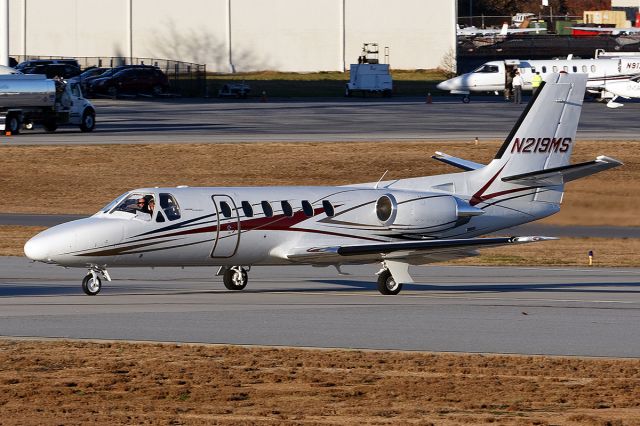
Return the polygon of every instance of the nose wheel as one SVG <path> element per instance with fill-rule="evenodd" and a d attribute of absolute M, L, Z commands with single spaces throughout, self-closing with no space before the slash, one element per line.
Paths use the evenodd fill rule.
<path fill-rule="evenodd" d="M 247 270 L 240 266 L 234 266 L 225 270 L 223 276 L 223 282 L 225 286 L 228 290 L 232 290 L 236 291 L 243 290 L 246 286 L 248 282 L 248 275 Z"/>
<path fill-rule="evenodd" d="M 85 294 L 91 296 L 95 296 L 100 292 L 102 283 L 100 276 L 104 277 L 107 281 L 112 281 L 106 269 L 93 265 L 91 265 L 87 274 L 82 281 L 82 288 Z"/>

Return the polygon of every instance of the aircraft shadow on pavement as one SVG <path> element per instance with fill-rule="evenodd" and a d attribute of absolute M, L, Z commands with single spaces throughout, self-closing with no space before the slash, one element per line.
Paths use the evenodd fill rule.
<path fill-rule="evenodd" d="M 82 294 L 82 290 L 76 285 L 71 286 L 71 285 L 62 286 L 58 285 L 26 285 L 22 286 L 18 285 L 0 285 L 0 298 L 13 297 L 44 296 L 57 296 L 70 295 L 68 296 Z"/>

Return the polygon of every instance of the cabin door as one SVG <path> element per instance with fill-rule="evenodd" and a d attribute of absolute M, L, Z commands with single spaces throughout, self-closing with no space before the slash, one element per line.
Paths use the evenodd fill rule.
<path fill-rule="evenodd" d="M 225 258 L 232 257 L 236 252 L 239 244 L 240 232 L 240 222 L 237 208 L 232 198 L 226 195 L 213 195 L 212 200 L 216 211 L 217 225 L 215 233 L 215 240 L 213 249 L 211 253 L 211 257 L 216 258 Z"/>

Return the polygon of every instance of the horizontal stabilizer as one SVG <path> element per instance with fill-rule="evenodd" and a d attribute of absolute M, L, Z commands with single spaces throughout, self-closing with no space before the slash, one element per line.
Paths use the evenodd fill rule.
<path fill-rule="evenodd" d="M 587 162 L 558 167 L 541 170 L 502 178 L 502 181 L 512 183 L 526 185 L 560 185 L 584 177 L 615 167 L 622 165 L 623 163 L 615 159 L 604 156 L 598 156 L 595 160 Z"/>
<path fill-rule="evenodd" d="M 436 255 L 453 251 L 465 251 L 474 250 L 478 248 L 543 241 L 556 239 L 551 237 L 529 236 L 525 237 L 505 237 L 483 238 L 423 240 L 399 242 L 391 242 L 355 245 L 300 248 L 296 248 L 287 254 L 287 259 L 299 262 L 343 262 L 348 263 L 347 257 L 356 257 L 360 260 L 379 260 L 393 258 L 395 259 L 412 256 Z"/>
<path fill-rule="evenodd" d="M 466 171 L 475 170 L 483 167 L 485 165 L 462 159 L 437 151 L 432 157 L 434 159 L 453 166 L 457 167 Z"/>

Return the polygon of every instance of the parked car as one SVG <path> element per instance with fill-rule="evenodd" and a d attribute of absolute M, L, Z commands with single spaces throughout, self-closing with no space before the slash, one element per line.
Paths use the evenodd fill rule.
<path fill-rule="evenodd" d="M 47 78 L 60 77 L 64 79 L 69 79 L 73 77 L 78 76 L 81 72 L 80 68 L 74 65 L 70 64 L 41 64 L 31 67 L 22 68 L 22 72 L 26 74 L 45 74 Z"/>
<path fill-rule="evenodd" d="M 32 68 L 40 65 L 61 64 L 65 64 L 72 65 L 80 69 L 80 63 L 75 59 L 39 59 L 35 60 L 30 60 L 24 61 L 18 64 L 15 68 L 25 73 L 23 69 L 28 68 Z"/>
<path fill-rule="evenodd" d="M 111 68 L 97 67 L 91 67 L 86 69 L 80 74 L 70 79 L 69 78 L 69 82 L 77 82 L 81 87 L 84 94 L 86 95 L 86 81 L 89 79 L 100 76 L 109 70 Z"/>
<path fill-rule="evenodd" d="M 247 98 L 251 89 L 249 85 L 243 82 L 239 83 L 229 83 L 225 84 L 219 89 L 218 94 L 219 97 L 228 97 L 243 98 Z"/>
<path fill-rule="evenodd" d="M 168 78 L 159 68 L 151 66 L 133 66 L 118 70 L 109 75 L 104 74 L 87 81 L 87 92 L 94 94 L 105 94 L 111 96 L 116 96 L 122 93 L 136 94 L 141 93 L 146 93 L 155 95 L 159 95 L 167 91 L 169 87 Z"/>

